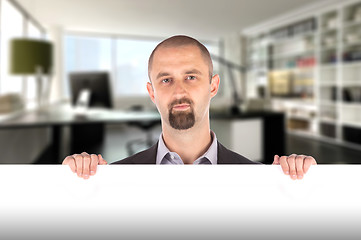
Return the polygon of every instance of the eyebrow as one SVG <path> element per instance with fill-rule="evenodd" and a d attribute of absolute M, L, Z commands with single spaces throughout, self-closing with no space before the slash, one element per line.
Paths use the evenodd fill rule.
<path fill-rule="evenodd" d="M 187 71 L 183 74 L 193 74 L 202 75 L 202 74 L 199 70 L 195 69 L 192 69 Z M 171 74 L 167 72 L 161 72 L 157 74 L 156 79 L 163 78 L 161 77 L 171 76 Z"/>
<path fill-rule="evenodd" d="M 156 78 L 157 79 L 167 76 L 170 76 L 172 74 L 165 72 L 162 72 L 158 73 L 158 74 Z"/>
<path fill-rule="evenodd" d="M 199 70 L 195 69 L 193 69 L 189 71 L 184 72 L 186 73 L 184 74 L 193 74 L 202 75 L 202 74 Z"/>

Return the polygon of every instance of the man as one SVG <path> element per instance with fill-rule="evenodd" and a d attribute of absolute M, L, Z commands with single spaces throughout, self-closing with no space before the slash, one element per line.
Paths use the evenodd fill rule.
<path fill-rule="evenodd" d="M 148 68 L 148 73 L 150 81 L 146 84 L 149 95 L 161 115 L 162 133 L 157 144 L 146 150 L 112 164 L 251 164 L 255 163 L 242 156 L 227 149 L 218 142 L 215 133 L 210 130 L 209 111 L 210 101 L 217 93 L 220 82 L 218 74 L 213 75 L 213 66 L 209 52 L 199 41 L 187 36 L 173 36 L 160 43 L 153 51 L 149 59 Z M 275 156 L 273 164 L 280 164 L 285 174 L 289 174 L 292 179 L 302 179 L 304 175 L 312 165 L 316 164 L 315 158 L 309 156 L 293 154 L 289 156 Z M 90 175 L 94 175 L 98 164 L 103 165 L 108 163 L 99 155 L 83 153 L 66 157 L 63 162 L 64 165 L 69 165 L 72 171 L 86 180 Z"/>

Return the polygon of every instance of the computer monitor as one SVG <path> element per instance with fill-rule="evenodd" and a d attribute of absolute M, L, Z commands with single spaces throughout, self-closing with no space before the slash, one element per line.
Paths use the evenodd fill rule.
<path fill-rule="evenodd" d="M 90 95 L 88 107 L 113 108 L 112 96 L 108 72 L 99 71 L 95 72 L 73 72 L 69 74 L 69 77 L 71 89 L 71 95 L 72 103 L 75 107 L 82 93 L 86 92 Z"/>

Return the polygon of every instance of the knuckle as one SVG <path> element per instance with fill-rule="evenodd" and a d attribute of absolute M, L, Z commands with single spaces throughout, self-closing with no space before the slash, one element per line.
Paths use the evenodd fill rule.
<path fill-rule="evenodd" d="M 77 161 L 81 161 L 83 158 L 81 155 L 77 154 L 75 154 L 74 156 L 73 154 L 73 158 Z"/>
<path fill-rule="evenodd" d="M 65 162 L 65 160 L 69 160 L 72 159 L 72 156 L 66 156 L 64 160 Z"/>
<path fill-rule="evenodd" d="M 307 159 L 309 160 L 308 161 L 310 165 L 317 165 L 317 161 L 312 157 L 311 157 Z"/>
<path fill-rule="evenodd" d="M 296 160 L 292 157 L 288 157 L 290 158 L 287 158 L 287 162 L 292 165 L 292 163 L 296 162 L 294 161 Z"/>
<path fill-rule="evenodd" d="M 69 161 L 70 162 L 68 159 L 64 159 L 62 163 L 62 165 L 69 165 Z"/>
<path fill-rule="evenodd" d="M 92 161 L 92 162 L 96 161 L 94 162 L 98 162 L 98 159 L 97 155 L 93 154 L 92 155 L 91 153 L 90 158 Z"/>

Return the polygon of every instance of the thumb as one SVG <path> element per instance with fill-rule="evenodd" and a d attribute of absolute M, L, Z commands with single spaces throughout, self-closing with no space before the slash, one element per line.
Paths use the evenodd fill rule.
<path fill-rule="evenodd" d="M 273 161 L 272 165 L 279 165 L 280 164 L 279 160 L 279 156 L 277 155 L 275 155 L 274 158 L 274 163 Z"/>
<path fill-rule="evenodd" d="M 108 164 L 106 160 L 104 160 L 101 154 L 98 154 L 99 163 L 98 161 L 99 165 L 107 165 Z"/>

